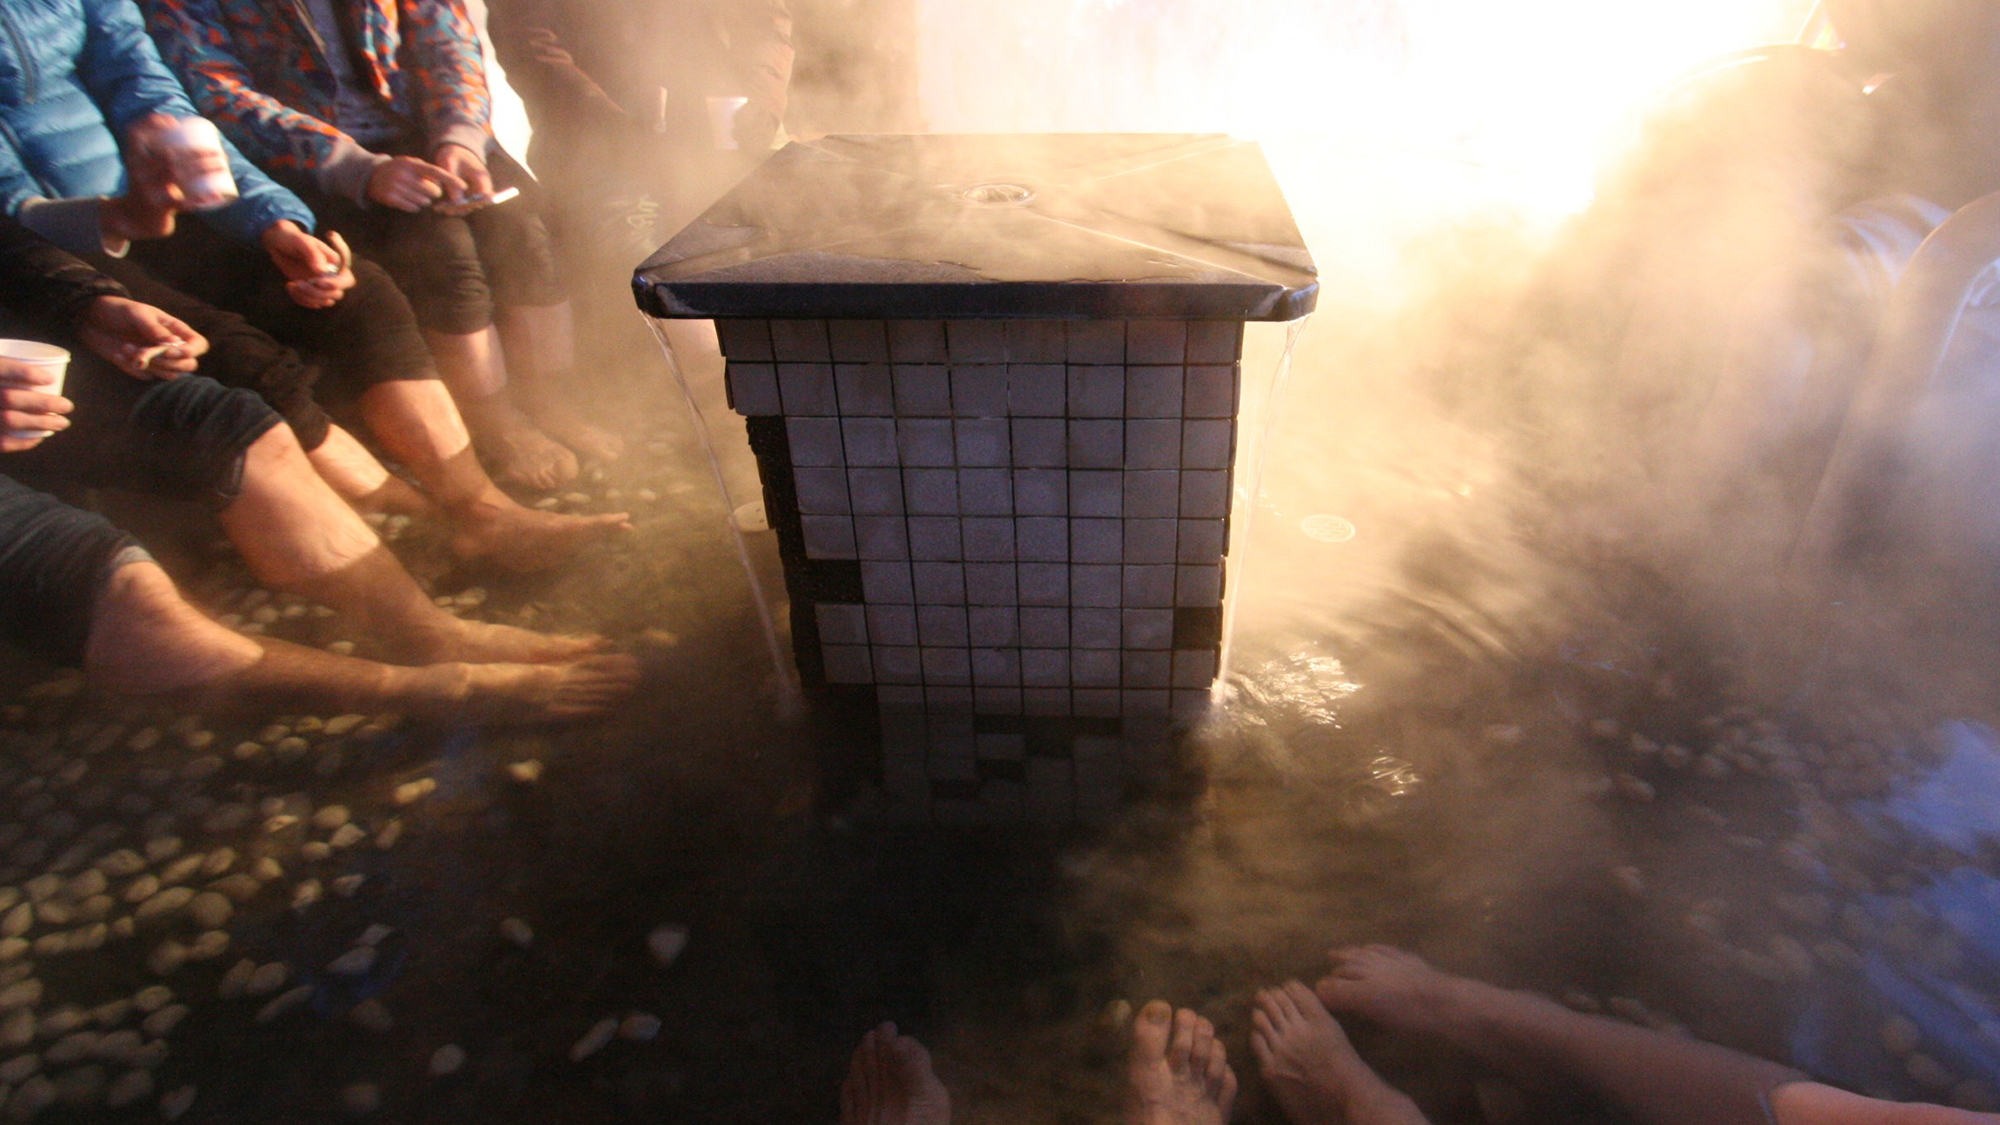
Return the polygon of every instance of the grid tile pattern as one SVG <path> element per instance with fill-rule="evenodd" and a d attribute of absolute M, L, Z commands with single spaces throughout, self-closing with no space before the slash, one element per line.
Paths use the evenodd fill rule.
<path fill-rule="evenodd" d="M 760 450 L 769 510 L 792 554 L 788 566 L 803 671 L 834 685 L 875 685 L 884 704 L 963 706 L 982 714 L 1111 717 L 1198 710 L 1216 673 L 1240 381 L 1241 324 L 1228 321 L 738 321 L 720 323 L 731 406 L 781 437 L 782 448 Z M 839 598 L 793 572 L 844 567 Z"/>

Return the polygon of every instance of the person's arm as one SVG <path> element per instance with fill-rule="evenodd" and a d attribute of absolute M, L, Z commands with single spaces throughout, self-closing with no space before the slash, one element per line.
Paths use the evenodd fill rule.
<path fill-rule="evenodd" d="M 785 0 L 721 0 L 723 21 L 729 33 L 733 66 L 751 101 L 738 116 L 738 139 L 746 149 L 767 149 L 785 115 L 794 65 L 793 21 Z"/>
<path fill-rule="evenodd" d="M 586 122 L 604 126 L 629 125 L 630 115 L 577 63 L 549 0 L 489 0 L 489 29 L 498 61 L 506 71 L 509 84 L 517 91 L 540 127 L 570 126 Z"/>
<path fill-rule="evenodd" d="M 89 305 L 101 296 L 128 297 L 125 287 L 10 218 L 0 218 L 0 304 L 44 335 L 67 335 L 75 332 Z"/>
<path fill-rule="evenodd" d="M 485 74 L 483 48 L 463 0 L 402 0 L 399 5 L 405 48 L 414 60 L 418 107 L 429 148 L 433 153 L 447 145 L 456 145 L 483 158 L 491 138 L 492 101 Z"/>
<path fill-rule="evenodd" d="M 79 76 L 114 131 L 122 136 L 139 120 L 157 113 L 186 118 L 200 115 L 172 71 L 165 64 L 132 0 L 82 0 L 88 28 L 85 46 L 77 64 Z M 309 231 L 315 226 L 311 210 L 291 192 L 268 178 L 225 138 L 224 147 L 242 198 L 228 206 L 203 217 L 233 239 L 253 244 L 272 226 L 288 220 Z M 231 123 L 218 120 L 227 133 Z"/>

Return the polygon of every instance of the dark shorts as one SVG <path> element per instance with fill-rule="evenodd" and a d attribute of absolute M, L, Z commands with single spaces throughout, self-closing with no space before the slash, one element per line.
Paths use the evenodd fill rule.
<path fill-rule="evenodd" d="M 121 566 L 149 558 L 136 542 L 99 515 L 77 509 L 31 487 L 30 483 L 60 481 L 136 491 L 223 508 L 239 494 L 246 451 L 281 421 L 275 412 L 253 393 L 194 376 L 168 382 L 141 382 L 91 359 L 73 365 L 64 394 L 76 404 L 72 427 L 26 452 L 0 455 L 0 638 L 62 664 L 82 663 L 97 602 L 108 578 Z"/>
<path fill-rule="evenodd" d="M 522 198 L 459 217 L 356 204 L 309 188 L 298 191 L 328 229 L 340 231 L 360 254 L 380 264 L 408 296 L 421 328 L 444 335 L 469 335 L 492 327 L 497 308 L 540 308 L 562 303 L 567 296 L 557 269 L 554 243 L 540 212 L 540 189 L 531 175 L 504 152 L 494 149 L 487 156 L 496 191 L 518 187 Z M 389 155 L 429 156 L 418 146 L 388 146 Z"/>
<path fill-rule="evenodd" d="M 90 262 L 129 287 L 135 299 L 163 308 L 208 337 L 212 349 L 202 362 L 202 373 L 227 386 L 257 391 L 291 425 L 305 449 L 317 449 L 332 423 L 321 403 L 349 401 L 379 383 L 436 377 L 436 372 L 407 301 L 389 276 L 371 262 L 356 262 L 357 285 L 333 309 L 311 310 L 295 305 L 285 293 L 283 277 L 262 252 L 231 242 L 192 218 L 172 238 L 135 245 L 131 257 L 122 261 L 93 255 Z"/>

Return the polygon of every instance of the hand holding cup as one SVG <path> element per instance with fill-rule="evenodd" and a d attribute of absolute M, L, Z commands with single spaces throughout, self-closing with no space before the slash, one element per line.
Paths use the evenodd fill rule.
<path fill-rule="evenodd" d="M 70 353 L 62 349 L 30 341 L 0 340 L 0 453 L 18 452 L 33 448 L 53 434 L 68 428 L 73 403 L 61 396 Z"/>

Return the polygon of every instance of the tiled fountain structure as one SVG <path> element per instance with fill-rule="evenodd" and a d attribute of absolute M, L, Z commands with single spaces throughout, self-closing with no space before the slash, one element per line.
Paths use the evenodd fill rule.
<path fill-rule="evenodd" d="M 1120 719 L 1194 711 L 1207 703 L 1222 644 L 1246 320 L 1293 320 L 1310 312 L 1318 290 L 1311 260 L 1257 146 L 1213 135 L 835 137 L 785 148 L 639 270 L 635 286 L 650 315 L 717 320 L 731 406 L 746 418 L 791 597 L 794 650 L 808 685 L 871 689 L 885 714 L 930 714 L 931 731 L 1010 739 L 1031 719 L 1072 719 L 1085 734 L 1116 734 Z"/>

